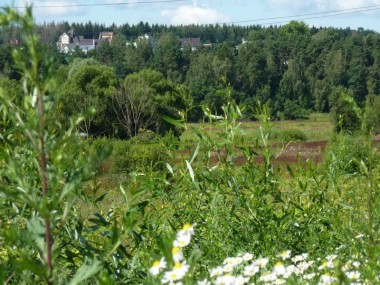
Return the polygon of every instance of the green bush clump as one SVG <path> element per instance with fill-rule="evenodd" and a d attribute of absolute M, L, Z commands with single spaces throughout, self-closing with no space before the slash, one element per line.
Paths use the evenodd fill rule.
<path fill-rule="evenodd" d="M 110 171 L 114 173 L 122 173 L 134 171 L 158 170 L 162 169 L 161 161 L 167 160 L 167 156 L 165 150 L 160 143 L 156 141 L 148 142 L 141 141 L 139 137 L 135 137 L 127 141 L 121 140 L 115 140 L 112 142 L 113 148 L 112 154 L 110 160 Z"/>
<path fill-rule="evenodd" d="M 333 137 L 326 150 L 325 153 L 324 163 L 329 167 L 334 166 L 338 171 L 351 174 L 359 172 L 361 163 L 364 162 L 367 167 L 368 165 L 369 150 L 368 147 L 365 143 L 362 138 L 355 136 L 346 134 L 342 135 L 337 135 Z"/>
<path fill-rule="evenodd" d="M 272 137 L 272 139 L 278 140 L 286 142 L 293 141 L 305 141 L 307 140 L 307 136 L 306 135 L 302 130 L 296 129 L 285 129 L 275 132 L 273 132 Z"/>

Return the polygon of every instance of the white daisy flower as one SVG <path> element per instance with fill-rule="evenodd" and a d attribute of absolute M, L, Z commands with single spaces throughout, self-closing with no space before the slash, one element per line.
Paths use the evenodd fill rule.
<path fill-rule="evenodd" d="M 359 280 L 361 275 L 360 276 L 360 272 L 356 271 L 349 271 L 351 272 L 347 272 L 346 274 L 348 278 L 355 281 Z"/>
<path fill-rule="evenodd" d="M 215 284 L 220 285 L 235 285 L 235 277 L 234 277 L 230 275 L 225 275 L 221 276 L 218 276 L 216 280 L 215 279 Z"/>
<path fill-rule="evenodd" d="M 261 268 L 264 268 L 267 264 L 269 262 L 268 258 L 258 258 L 260 259 L 256 259 L 253 263 Z"/>
<path fill-rule="evenodd" d="M 213 277 L 219 276 L 223 274 L 224 273 L 223 269 L 224 268 L 220 266 L 218 267 L 217 267 L 213 269 L 210 270 L 210 276 Z"/>
<path fill-rule="evenodd" d="M 183 260 L 184 256 L 183 255 L 182 249 L 179 247 L 173 247 L 172 249 L 172 253 L 173 261 L 176 263 L 178 263 Z"/>
<path fill-rule="evenodd" d="M 166 262 L 164 258 L 161 258 L 161 260 L 158 260 L 154 261 L 152 266 L 149 270 L 150 274 L 154 276 L 158 275 L 162 269 L 166 268 L 167 263 Z"/>
<path fill-rule="evenodd" d="M 316 275 L 315 273 L 311 273 L 309 274 L 305 274 L 303 277 L 304 279 L 309 280 L 313 279 Z"/>
<path fill-rule="evenodd" d="M 236 276 L 233 284 L 236 285 L 243 285 L 249 282 L 249 278 L 241 276 L 237 276 L 237 278 Z"/>
<path fill-rule="evenodd" d="M 243 271 L 244 276 L 253 276 L 257 273 L 259 272 L 260 268 L 258 265 L 252 264 L 250 265 L 248 265 L 244 267 L 244 273 Z"/>
<path fill-rule="evenodd" d="M 242 255 L 243 260 L 245 261 L 249 261 L 253 259 L 253 255 L 250 253 L 244 253 L 246 254 Z"/>
<path fill-rule="evenodd" d="M 324 285 L 333 284 L 335 282 L 336 278 L 332 277 L 329 273 L 325 273 L 325 274 L 321 276 L 319 284 Z"/>
<path fill-rule="evenodd" d="M 191 240 L 191 235 L 189 234 L 184 233 L 180 234 L 180 231 L 177 235 L 176 239 L 174 240 L 173 245 L 174 247 L 178 247 L 182 248 L 188 246 Z"/>
<path fill-rule="evenodd" d="M 273 271 L 275 275 L 280 276 L 285 274 L 286 273 L 286 269 L 283 263 L 281 262 L 277 262 L 274 267 Z"/>
<path fill-rule="evenodd" d="M 203 279 L 205 280 L 199 281 L 198 280 L 197 285 L 211 285 L 211 284 L 207 279 Z"/>
<path fill-rule="evenodd" d="M 183 228 L 178 233 L 178 235 L 182 235 L 185 234 L 190 235 L 190 236 L 194 234 L 194 226 L 197 224 L 191 224 L 187 223 L 185 224 L 184 224 Z"/>
<path fill-rule="evenodd" d="M 287 250 L 282 252 L 277 256 L 280 257 L 284 260 L 289 259 L 291 256 L 291 251 L 289 250 Z"/>
<path fill-rule="evenodd" d="M 267 273 L 262 274 L 259 279 L 260 281 L 268 283 L 275 281 L 277 278 L 276 274 L 275 274 L 271 272 L 267 272 Z"/>
<path fill-rule="evenodd" d="M 231 273 L 233 271 L 234 267 L 234 265 L 228 264 L 227 264 L 223 267 L 223 271 L 226 273 Z"/>
<path fill-rule="evenodd" d="M 162 284 L 169 283 L 171 284 L 175 281 L 181 280 L 186 274 L 189 268 L 185 261 L 181 263 L 176 263 L 171 271 L 166 271 L 161 281 Z"/>

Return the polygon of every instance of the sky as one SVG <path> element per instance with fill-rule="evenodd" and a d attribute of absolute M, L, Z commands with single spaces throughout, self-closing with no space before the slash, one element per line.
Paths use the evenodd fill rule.
<path fill-rule="evenodd" d="M 118 25 L 127 23 L 136 24 L 141 21 L 153 24 L 181 25 L 192 24 L 218 24 L 254 25 L 258 24 L 263 26 L 274 25 L 283 25 L 292 20 L 302 21 L 310 26 L 323 27 L 351 28 L 356 29 L 360 27 L 380 32 L 380 0 L 101 0 L 0 0 L 0 6 L 24 7 L 33 2 L 34 10 L 34 16 L 37 23 L 49 22 L 53 21 L 58 22 L 64 21 L 73 22 L 94 22 L 110 25 L 114 23 Z"/>

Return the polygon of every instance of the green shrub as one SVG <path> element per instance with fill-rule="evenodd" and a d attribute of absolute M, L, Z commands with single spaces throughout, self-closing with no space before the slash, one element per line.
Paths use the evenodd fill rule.
<path fill-rule="evenodd" d="M 331 141 L 326 149 L 325 154 L 324 163 L 330 167 L 334 167 L 340 172 L 350 173 L 350 174 L 358 172 L 360 169 L 360 164 L 362 160 L 366 165 L 368 162 L 369 151 L 366 144 L 362 138 L 350 135 L 344 134 L 346 135 L 336 135 Z"/>
<path fill-rule="evenodd" d="M 272 133 L 271 138 L 277 140 L 285 142 L 294 141 L 305 141 L 307 140 L 307 136 L 306 135 L 302 130 L 296 129 L 286 129 L 284 130 L 280 130 Z"/>
<path fill-rule="evenodd" d="M 141 171 L 150 170 L 158 170 L 162 169 L 160 161 L 166 160 L 166 153 L 164 148 L 162 148 L 160 144 L 156 142 L 146 143 L 148 142 L 142 142 L 138 136 L 128 141 L 120 140 L 114 140 L 113 143 L 113 153 L 112 151 L 110 170 L 115 173 L 128 172 L 137 170 Z"/>

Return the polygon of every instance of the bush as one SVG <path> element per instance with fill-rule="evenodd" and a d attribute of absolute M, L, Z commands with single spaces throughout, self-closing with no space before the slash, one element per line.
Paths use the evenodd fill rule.
<path fill-rule="evenodd" d="M 166 153 L 164 148 L 157 142 L 142 142 L 138 136 L 128 141 L 121 140 L 117 140 L 113 141 L 113 153 L 112 151 L 110 170 L 115 173 L 128 172 L 137 170 L 141 171 L 150 170 L 159 170 L 163 168 L 160 162 L 167 159 Z"/>
<path fill-rule="evenodd" d="M 307 136 L 306 135 L 302 130 L 296 129 L 286 129 L 284 130 L 280 130 L 276 132 L 276 131 L 272 133 L 272 139 L 279 140 L 284 142 L 297 141 L 305 141 L 307 140 Z"/>
<path fill-rule="evenodd" d="M 336 135 L 329 144 L 325 152 L 324 162 L 328 167 L 335 166 L 338 172 L 343 172 L 352 174 L 359 172 L 361 160 L 368 166 L 369 151 L 366 144 L 361 137 L 355 137 L 347 134 L 343 135 L 340 135 Z"/>
<path fill-rule="evenodd" d="M 336 98 L 333 104 L 331 111 L 332 116 L 334 123 L 334 128 L 336 132 L 346 131 L 350 132 L 354 132 L 360 130 L 362 120 L 361 115 L 361 111 L 354 100 L 353 93 L 348 90 L 346 92 L 342 91 L 338 95 L 334 95 Z"/>

